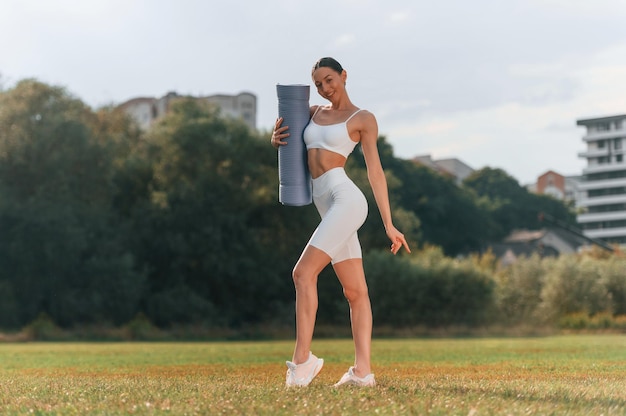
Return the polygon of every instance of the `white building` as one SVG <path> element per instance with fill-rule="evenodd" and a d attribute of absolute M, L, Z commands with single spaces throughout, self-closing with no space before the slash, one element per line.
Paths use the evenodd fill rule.
<path fill-rule="evenodd" d="M 457 185 L 461 185 L 464 179 L 474 172 L 475 170 L 460 160 L 455 158 L 434 160 L 430 155 L 414 156 L 413 161 L 454 179 L 454 180 Z"/>
<path fill-rule="evenodd" d="M 148 129 L 153 123 L 166 114 L 169 110 L 171 103 L 177 100 L 188 98 L 192 98 L 214 104 L 219 107 L 221 115 L 228 117 L 240 118 L 252 129 L 256 129 L 257 100 L 255 95 L 247 92 L 243 92 L 237 95 L 226 95 L 222 94 L 200 97 L 192 97 L 179 95 L 173 91 L 160 98 L 146 97 L 133 98 L 123 103 L 119 107 L 132 117 L 142 129 Z"/>
<path fill-rule="evenodd" d="M 583 212 L 577 216 L 577 220 L 586 236 L 606 242 L 626 245 L 626 114 L 620 115 L 577 120 L 577 125 L 586 127 L 586 133 L 583 137 L 583 141 L 587 143 L 587 150 L 579 153 L 579 157 L 587 158 L 587 167 L 583 169 L 583 176 L 578 188 L 582 194 L 578 202 L 578 206 Z"/>

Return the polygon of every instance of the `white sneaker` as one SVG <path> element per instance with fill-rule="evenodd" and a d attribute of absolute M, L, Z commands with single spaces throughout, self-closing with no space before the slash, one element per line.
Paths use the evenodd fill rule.
<path fill-rule="evenodd" d="M 354 367 L 350 367 L 348 371 L 342 377 L 333 387 L 339 387 L 345 385 L 353 385 L 363 387 L 374 387 L 376 384 L 374 374 L 371 373 L 362 378 L 355 375 L 354 372 Z"/>
<path fill-rule="evenodd" d="M 300 364 L 296 364 L 290 361 L 285 361 L 288 368 L 286 375 L 286 386 L 289 387 L 298 386 L 303 387 L 309 385 L 315 376 L 321 371 L 324 361 L 323 359 L 318 358 L 310 352 L 309 359 L 305 362 Z"/>

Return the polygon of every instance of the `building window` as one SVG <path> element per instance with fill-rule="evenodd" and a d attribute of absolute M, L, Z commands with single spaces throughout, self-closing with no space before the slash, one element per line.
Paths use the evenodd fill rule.
<path fill-rule="evenodd" d="M 618 150 L 622 149 L 622 138 L 615 138 L 614 141 L 614 149 L 616 150 Z"/>
<path fill-rule="evenodd" d="M 623 162 L 623 155 L 619 154 L 621 155 L 616 155 L 616 162 Z"/>
<path fill-rule="evenodd" d="M 617 204 L 597 205 L 588 207 L 588 213 L 598 213 L 615 212 L 626 211 L 626 204 L 622 203 L 621 204 Z"/>
<path fill-rule="evenodd" d="M 614 122 L 614 126 L 616 130 L 620 130 L 622 128 L 623 122 L 622 120 L 618 120 Z"/>
<path fill-rule="evenodd" d="M 596 131 L 609 131 L 610 129 L 610 123 L 597 123 L 596 126 Z"/>
<path fill-rule="evenodd" d="M 602 189 L 590 190 L 587 193 L 588 197 L 590 198 L 607 196 L 616 195 L 622 195 L 626 194 L 626 187 L 616 187 L 612 188 L 606 188 Z"/>
<path fill-rule="evenodd" d="M 606 144 L 604 140 L 601 140 L 597 142 L 597 147 L 600 149 L 606 148 L 605 147 Z"/>
<path fill-rule="evenodd" d="M 603 172 L 599 173 L 589 174 L 585 176 L 585 180 L 590 181 L 610 179 L 625 178 L 626 178 L 626 170 L 621 170 L 619 171 Z"/>

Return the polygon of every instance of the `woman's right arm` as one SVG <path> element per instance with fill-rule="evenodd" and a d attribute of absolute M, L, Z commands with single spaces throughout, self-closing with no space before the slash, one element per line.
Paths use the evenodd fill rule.
<path fill-rule="evenodd" d="M 288 143 L 283 140 L 290 136 L 289 135 L 288 131 L 288 126 L 281 126 L 284 118 L 280 117 L 276 120 L 275 124 L 271 139 L 271 145 L 278 150 L 279 146 L 285 145 Z"/>
<path fill-rule="evenodd" d="M 283 140 L 290 136 L 289 135 L 288 131 L 288 126 L 281 126 L 284 120 L 281 116 L 276 120 L 275 124 L 271 139 L 271 145 L 278 150 L 279 146 L 285 145 L 288 143 Z M 315 105 L 310 107 L 310 119 L 314 115 L 317 110 L 319 106 Z"/>

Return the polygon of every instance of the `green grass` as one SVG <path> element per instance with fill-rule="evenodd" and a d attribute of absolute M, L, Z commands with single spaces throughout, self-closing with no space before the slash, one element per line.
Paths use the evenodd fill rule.
<path fill-rule="evenodd" d="M 325 360 L 325 368 L 307 389 L 284 389 L 285 360 L 291 357 L 293 342 L 133 343 L 44 343 L 0 344 L 0 414 L 171 414 L 175 415 L 254 414 L 278 415 L 309 414 L 347 415 L 358 414 L 389 415 L 415 414 L 442 415 L 626 415 L 626 335 L 581 335 L 538 338 L 468 339 L 427 339 L 375 340 L 373 344 L 373 360 L 378 386 L 372 389 L 345 388 L 336 390 L 331 387 L 354 360 L 351 340 L 314 340 L 313 351 Z"/>

